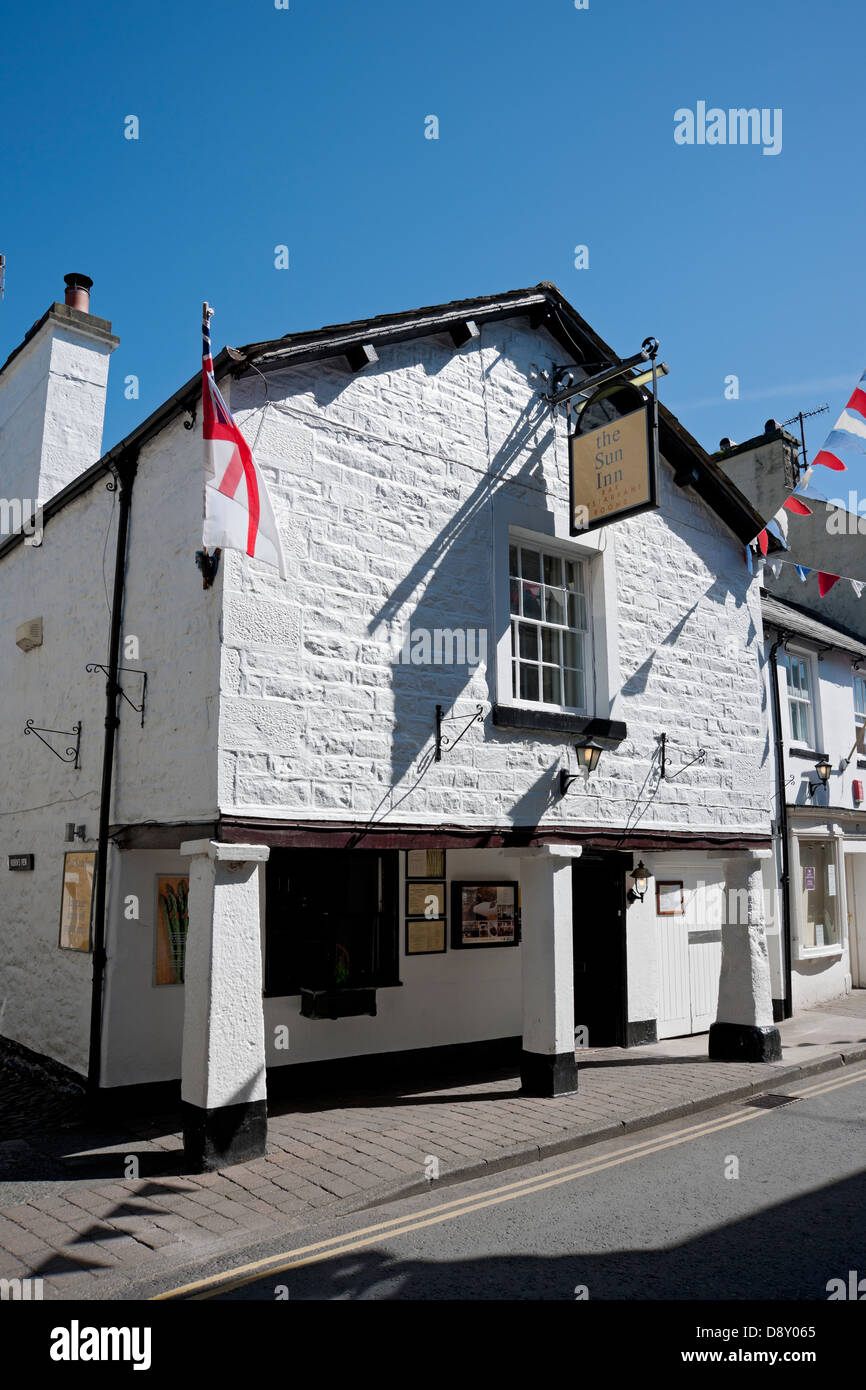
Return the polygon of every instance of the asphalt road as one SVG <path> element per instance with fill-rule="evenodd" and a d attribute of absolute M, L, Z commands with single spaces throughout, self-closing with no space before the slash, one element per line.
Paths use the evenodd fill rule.
<path fill-rule="evenodd" d="M 782 1091 L 802 1097 L 772 1110 L 741 1103 L 549 1160 L 322 1224 L 257 1252 L 256 1261 L 232 1269 L 229 1259 L 208 1270 L 206 1279 L 177 1291 L 160 1289 L 161 1297 L 227 1300 L 574 1300 L 580 1296 L 595 1300 L 828 1300 L 827 1281 L 848 1278 L 852 1269 L 866 1281 L 866 1067 L 844 1075 L 837 1072 Z"/>

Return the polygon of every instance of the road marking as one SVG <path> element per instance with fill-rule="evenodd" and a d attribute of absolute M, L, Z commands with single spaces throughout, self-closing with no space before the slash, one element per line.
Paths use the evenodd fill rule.
<path fill-rule="evenodd" d="M 155 1295 L 150 1301 L 162 1301 L 187 1298 L 191 1301 L 202 1301 L 253 1283 L 269 1274 L 278 1274 L 317 1263 L 376 1244 L 383 1234 L 396 1237 L 551 1188 L 711 1135 L 758 1118 L 772 1116 L 773 1110 L 751 1110 L 745 1113 L 741 1110 L 679 1130 L 675 1135 L 653 1140 L 638 1141 L 601 1158 L 583 1160 L 550 1176 L 541 1174 L 514 1182 L 501 1187 L 447 1202 L 421 1212 L 395 1218 L 231 1269 L 211 1278 L 195 1281 Z M 804 1088 L 794 1093 L 802 1096 L 820 1094 L 866 1080 L 866 1067 L 858 1073 L 840 1081 L 835 1079 Z"/>
<path fill-rule="evenodd" d="M 856 1083 L 866 1079 L 866 1068 L 858 1073 L 842 1079 L 833 1078 L 820 1083 L 794 1091 L 792 1094 L 803 1097 L 828 1093 Z"/>

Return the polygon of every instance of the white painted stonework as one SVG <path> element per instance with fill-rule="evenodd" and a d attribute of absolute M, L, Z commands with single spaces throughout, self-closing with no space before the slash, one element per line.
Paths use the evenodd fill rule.
<path fill-rule="evenodd" d="M 182 843 L 181 854 L 190 857 L 189 926 L 186 949 L 182 1100 L 204 1110 L 261 1100 L 266 1098 L 264 1034 L 261 1004 L 262 959 L 260 948 L 259 893 L 260 868 L 269 857 L 266 845 L 223 845 L 208 840 Z"/>
<path fill-rule="evenodd" d="M 701 745 L 707 760 L 664 787 L 642 816 L 643 827 L 767 832 L 772 787 L 758 662 L 761 630 L 757 593 L 743 562 L 743 548 L 698 497 L 673 485 L 671 469 L 662 466 L 661 509 L 610 527 L 595 539 L 569 541 L 567 529 L 567 454 L 564 418 L 552 423 L 529 380 L 531 363 L 562 352 L 542 333 L 500 323 L 482 328 L 481 345 L 454 352 L 439 338 L 390 346 L 378 365 L 355 377 L 328 363 L 269 373 L 269 406 L 259 377 L 234 382 L 231 401 L 271 485 L 290 572 L 289 582 L 232 552 L 225 561 L 219 803 L 223 812 L 311 820 L 387 819 L 428 824 L 561 823 L 623 824 L 632 810 L 663 729 L 683 762 Z M 511 691 L 493 657 L 508 640 L 507 564 L 510 525 L 518 524 L 538 538 L 556 538 L 589 561 L 597 608 L 594 713 L 627 721 L 628 741 L 602 758 L 595 776 L 562 800 L 552 794 L 569 742 L 475 725 L 450 756 L 420 772 L 432 745 L 435 704 L 470 715 L 478 702 L 511 704 Z M 393 664 L 388 639 L 408 621 L 415 628 L 486 628 L 491 661 L 474 669 Z"/>
<path fill-rule="evenodd" d="M 90 316 L 72 312 L 64 304 L 55 304 L 48 317 L 0 379 L 0 497 L 47 501 L 100 457 L 109 357 L 117 340 L 96 328 L 87 328 Z"/>

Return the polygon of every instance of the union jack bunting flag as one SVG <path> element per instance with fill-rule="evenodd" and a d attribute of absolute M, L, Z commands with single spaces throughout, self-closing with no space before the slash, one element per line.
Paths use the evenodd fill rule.
<path fill-rule="evenodd" d="M 251 451 L 220 393 L 213 375 L 209 321 L 213 312 L 205 302 L 203 310 L 202 400 L 205 480 L 203 542 L 205 547 L 236 549 L 277 568 L 282 578 L 286 578 L 285 564 L 277 524 L 265 481 L 253 458 Z"/>

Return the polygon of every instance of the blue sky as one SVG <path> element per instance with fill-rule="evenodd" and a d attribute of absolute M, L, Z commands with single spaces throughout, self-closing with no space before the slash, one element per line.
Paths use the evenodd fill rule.
<path fill-rule="evenodd" d="M 266 0 L 68 5 L 51 0 L 34 5 L 5 6 L 0 71 L 3 153 L 0 181 L 0 249 L 7 257 L 7 294 L 0 308 L 0 359 L 62 290 L 62 274 L 77 269 L 94 277 L 93 312 L 110 318 L 122 342 L 112 361 L 104 446 L 115 443 L 198 369 L 200 301 L 213 302 L 215 348 L 398 309 L 553 280 L 604 338 L 625 356 L 654 333 L 671 368 L 662 397 L 706 448 L 761 433 L 765 419 L 830 404 L 806 433 L 814 454 L 866 364 L 863 275 L 864 180 L 860 177 L 864 71 L 860 8 L 853 1 L 695 4 L 693 0 L 591 0 L 583 11 L 570 0 L 446 0 L 414 7 L 403 0 L 291 0 L 287 11 Z M 674 111 L 710 107 L 782 108 L 782 150 L 769 156 L 759 146 L 675 144 Z M 866 487 L 866 462 L 816 480 L 828 496 Z M 124 400 L 123 378 L 140 377 L 141 400 Z M 140 119 L 140 140 L 124 140 L 124 117 Z M 273 268 L 277 244 L 289 246 L 290 269 Z M 439 116 L 439 140 L 424 139 L 425 116 Z M 589 247 L 589 269 L 574 269 L 577 244 Z M 739 377 L 739 400 L 723 397 L 729 375 Z"/>

